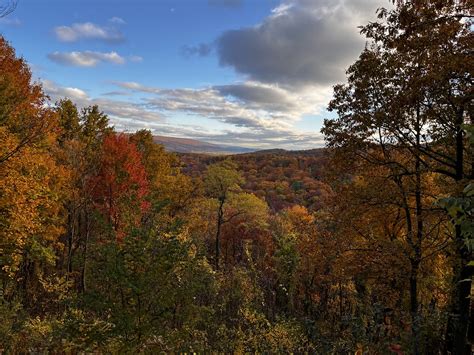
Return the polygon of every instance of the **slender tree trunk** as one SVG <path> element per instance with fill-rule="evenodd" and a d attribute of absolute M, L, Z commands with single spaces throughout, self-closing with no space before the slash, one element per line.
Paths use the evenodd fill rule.
<path fill-rule="evenodd" d="M 221 228 L 223 221 L 223 207 L 225 200 L 226 199 L 220 199 L 219 202 L 219 206 L 217 218 L 216 236 L 215 239 L 215 267 L 218 272 L 219 269 L 220 246 L 220 238 Z"/>
<path fill-rule="evenodd" d="M 419 321 L 418 316 L 419 304 L 417 294 L 418 296 L 418 273 L 420 264 L 419 260 L 414 259 L 411 263 L 410 286 L 410 310 L 412 323 L 413 341 L 413 354 L 420 354 L 419 335 Z"/>
<path fill-rule="evenodd" d="M 87 211 L 87 207 L 85 210 L 85 220 L 86 218 L 85 225 L 86 228 L 84 244 L 83 257 L 83 265 L 81 273 L 81 290 L 82 292 L 86 292 L 87 288 L 86 277 L 87 270 L 88 254 L 88 247 L 90 232 L 90 220 Z"/>
<path fill-rule="evenodd" d="M 455 268 L 454 291 L 452 303 L 451 316 L 448 323 L 447 334 L 447 350 L 453 354 L 471 354 L 471 347 L 468 343 L 468 331 L 471 322 L 470 309 L 470 300 L 472 276 L 472 267 L 468 266 L 472 258 L 472 254 L 467 248 L 463 239 L 460 226 L 455 226 L 455 242 L 458 262 Z M 464 110 L 462 107 L 457 113 L 456 126 L 457 130 L 456 135 L 456 176 L 455 181 L 459 183 L 464 179 L 464 136 L 462 126 L 464 122 Z"/>
<path fill-rule="evenodd" d="M 415 203 L 416 225 L 416 236 L 413 242 L 414 251 L 414 255 L 411 261 L 410 292 L 410 309 L 412 321 L 412 328 L 414 344 L 413 350 L 415 355 L 420 353 L 419 334 L 419 313 L 418 290 L 418 275 L 421 262 L 422 252 L 422 245 L 424 234 L 423 208 L 422 197 L 422 170 L 420 156 L 419 156 L 421 148 L 421 132 L 420 111 L 419 107 L 417 107 L 416 118 L 416 144 L 417 154 L 415 162 Z"/>
<path fill-rule="evenodd" d="M 68 220 L 68 241 L 67 262 L 67 268 L 68 278 L 70 273 L 72 273 L 73 246 L 75 235 L 76 218 L 75 207 L 70 205 L 69 207 Z"/>
<path fill-rule="evenodd" d="M 453 354 L 471 354 L 471 346 L 468 342 L 468 328 L 469 330 L 472 315 L 470 315 L 470 300 L 472 276 L 472 267 L 468 267 L 468 263 L 471 258 L 471 254 L 467 249 L 464 241 L 462 237 L 460 226 L 455 227 L 457 249 L 460 256 L 457 268 L 455 291 L 454 299 L 452 324 L 453 334 L 452 333 L 453 345 Z"/>
<path fill-rule="evenodd" d="M 474 144 L 469 144 L 470 158 L 471 162 L 470 173 L 470 177 L 473 178 L 474 176 Z M 474 112 L 470 118 L 470 125 L 473 126 L 474 126 Z"/>
<path fill-rule="evenodd" d="M 464 118 L 464 110 L 463 108 L 457 111 L 456 126 L 456 169 L 455 167 L 456 173 L 456 181 L 461 181 L 464 177 L 464 132 L 463 128 Z"/>
<path fill-rule="evenodd" d="M 408 200 L 407 193 L 404 188 L 404 187 L 400 177 L 397 181 L 402 197 L 403 208 L 405 213 L 405 219 L 408 243 L 413 253 L 409 259 L 410 263 L 410 287 L 409 291 L 410 297 L 410 312 L 412 323 L 412 328 L 414 343 L 414 348 L 413 350 L 414 354 L 419 354 L 418 337 L 418 329 L 417 325 L 418 317 L 418 300 L 417 296 L 418 284 L 418 272 L 421 259 L 421 248 L 416 241 L 421 240 L 419 226 L 417 229 L 416 235 L 415 235 L 413 223 Z"/>
<path fill-rule="evenodd" d="M 343 320 L 343 298 L 342 285 L 340 279 L 338 283 L 339 293 L 339 319 Z M 338 329 L 342 332 L 344 329 L 344 327 L 343 322 L 340 322 L 340 329 Z"/>

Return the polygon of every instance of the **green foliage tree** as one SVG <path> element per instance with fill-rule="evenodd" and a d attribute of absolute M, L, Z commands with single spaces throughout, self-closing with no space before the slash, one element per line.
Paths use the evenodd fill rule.
<path fill-rule="evenodd" d="M 240 174 L 236 169 L 235 164 L 228 160 L 218 163 L 217 163 L 208 167 L 204 181 L 204 184 L 206 192 L 209 197 L 214 198 L 218 201 L 215 238 L 215 258 L 214 262 L 216 270 L 219 270 L 220 244 L 220 239 L 222 224 L 225 223 L 224 214 L 224 207 L 229 198 L 230 193 L 234 190 L 239 189 L 239 185 L 243 183 L 243 180 Z"/>

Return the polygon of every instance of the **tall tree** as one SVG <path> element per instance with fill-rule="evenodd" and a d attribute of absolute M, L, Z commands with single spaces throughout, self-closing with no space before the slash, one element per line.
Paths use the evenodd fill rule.
<path fill-rule="evenodd" d="M 94 208 L 92 198 L 92 191 L 89 183 L 92 178 L 97 175 L 101 164 L 101 149 L 103 140 L 113 129 L 109 125 L 108 117 L 95 106 L 86 107 L 79 111 L 74 103 L 68 99 L 62 99 L 56 105 L 56 110 L 59 122 L 58 142 L 60 147 L 57 151 L 57 158 L 60 163 L 71 171 L 68 187 L 68 197 L 65 202 L 67 213 L 66 233 L 63 237 L 66 246 L 62 260 L 66 271 L 67 278 L 72 277 L 78 278 L 78 288 L 83 291 L 86 287 L 85 279 L 89 242 L 92 230 Z"/>
<path fill-rule="evenodd" d="M 108 229 L 118 241 L 122 241 L 125 234 L 131 227 L 138 226 L 144 213 L 149 207 L 148 195 L 149 189 L 149 184 L 141 156 L 136 147 L 125 134 L 109 134 L 104 138 L 101 156 L 101 162 L 98 174 L 90 180 L 89 185 L 93 195 L 94 203 L 104 218 Z"/>
<path fill-rule="evenodd" d="M 472 119 L 472 77 L 473 59 L 470 53 L 473 38 L 470 30 L 471 22 L 465 18 L 471 16 L 474 8 L 467 2 L 434 1 L 401 1 L 392 12 L 385 9 L 379 11 L 380 21 L 365 26 L 362 31 L 371 42 L 354 65 L 348 70 L 349 84 L 336 86 L 335 93 L 330 109 L 338 111 L 340 117 L 334 121 L 326 120 L 324 131 L 332 147 L 343 147 L 364 153 L 364 158 L 390 166 L 398 176 L 412 175 L 415 183 L 416 207 L 414 230 L 416 234 L 423 231 L 420 182 L 423 171 L 431 171 L 453 180 L 455 192 L 463 179 L 472 178 L 472 157 L 467 148 L 463 130 L 464 123 Z M 455 284 L 456 294 L 453 299 L 453 312 L 450 347 L 460 353 L 467 352 L 466 333 L 468 321 L 471 272 L 468 265 L 472 255 L 465 247 L 458 226 L 454 235 L 458 263 Z M 413 157 L 414 164 L 408 169 L 388 155 L 397 148 Z M 381 161 L 371 148 L 376 144 L 385 158 Z M 461 4 L 467 16 L 459 14 Z"/>
<path fill-rule="evenodd" d="M 214 198 L 218 201 L 215 238 L 215 269 L 219 271 L 220 243 L 220 239 L 222 226 L 225 222 L 224 213 L 224 208 L 229 199 L 232 190 L 238 189 L 243 180 L 239 172 L 237 172 L 235 163 L 228 160 L 208 166 L 204 182 L 206 191 L 209 197 Z"/>
<path fill-rule="evenodd" d="M 1 297 L 10 301 L 19 297 L 26 309 L 40 309 L 42 305 L 42 296 L 45 292 L 42 281 L 46 279 L 56 261 L 55 251 L 60 247 L 59 237 L 62 232 L 62 201 L 65 195 L 68 170 L 58 165 L 53 154 L 56 148 L 57 117 L 54 111 L 47 106 L 47 98 L 40 85 L 32 82 L 31 73 L 24 60 L 16 57 L 13 48 L 0 36 L 0 271 L 2 286 Z"/>

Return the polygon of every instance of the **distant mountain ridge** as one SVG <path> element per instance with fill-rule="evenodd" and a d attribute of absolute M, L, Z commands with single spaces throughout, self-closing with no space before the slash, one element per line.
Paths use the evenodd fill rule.
<path fill-rule="evenodd" d="M 155 143 L 163 145 L 167 151 L 182 153 L 195 153 L 215 155 L 225 155 L 247 153 L 256 151 L 256 149 L 247 148 L 245 147 L 221 145 L 205 142 L 187 138 L 180 138 L 165 136 L 161 136 L 155 135 L 153 138 Z"/>

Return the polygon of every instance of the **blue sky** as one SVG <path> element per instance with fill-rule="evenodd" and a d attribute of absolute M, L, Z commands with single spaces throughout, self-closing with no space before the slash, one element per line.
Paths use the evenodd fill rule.
<path fill-rule="evenodd" d="M 132 131 L 142 128 L 151 129 L 155 134 L 193 138 L 215 143 L 263 148 L 306 149 L 323 145 L 323 140 L 319 132 L 324 117 L 332 117 L 325 110 L 334 84 L 344 80 L 344 71 L 357 57 L 365 44 L 356 27 L 374 18 L 376 8 L 387 3 L 383 0 L 99 0 L 94 1 L 74 0 L 19 0 L 16 11 L 0 21 L 0 32 L 31 65 L 35 78 L 40 80 L 53 101 L 68 96 L 80 106 L 98 104 L 118 130 Z"/>

